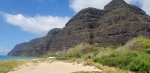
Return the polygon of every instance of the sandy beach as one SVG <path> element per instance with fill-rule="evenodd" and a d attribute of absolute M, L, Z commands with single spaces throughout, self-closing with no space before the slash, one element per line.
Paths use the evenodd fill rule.
<path fill-rule="evenodd" d="M 8 73 L 70 73 L 78 71 L 102 71 L 98 69 L 93 66 L 85 66 L 82 64 L 72 63 L 57 61 L 55 61 L 50 63 L 49 62 L 45 62 L 35 63 L 31 62 L 23 65 L 17 68 L 13 71 L 12 71 Z"/>

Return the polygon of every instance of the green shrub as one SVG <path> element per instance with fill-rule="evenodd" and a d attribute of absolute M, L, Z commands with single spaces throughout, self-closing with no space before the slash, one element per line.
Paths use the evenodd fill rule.
<path fill-rule="evenodd" d="M 135 38 L 132 40 L 128 42 L 127 43 L 124 47 L 127 49 L 131 50 L 134 49 L 132 50 L 137 50 L 144 51 L 150 54 L 150 39 L 148 39 L 144 37 L 140 36 L 140 37 Z"/>
<path fill-rule="evenodd" d="M 124 52 L 115 52 L 109 55 L 107 55 L 97 58 L 94 59 L 94 62 L 101 63 L 101 64 L 110 66 L 114 67 L 118 67 L 123 69 L 130 70 L 142 73 L 148 73 L 148 72 L 150 69 L 150 55 L 148 54 L 143 53 L 139 52 L 132 51 L 128 52 L 130 51 L 126 51 Z"/>
<path fill-rule="evenodd" d="M 150 55 L 142 54 L 138 55 L 128 66 L 128 70 L 129 69 L 133 71 L 136 71 L 142 73 L 148 73 L 150 70 Z"/>

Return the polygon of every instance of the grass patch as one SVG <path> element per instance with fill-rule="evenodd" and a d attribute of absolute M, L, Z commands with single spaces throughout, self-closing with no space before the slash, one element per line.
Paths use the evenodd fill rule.
<path fill-rule="evenodd" d="M 150 54 L 150 39 L 140 36 L 140 37 L 135 38 L 132 40 L 128 42 L 127 43 L 124 47 L 125 49 L 134 50 L 139 50 Z"/>
<path fill-rule="evenodd" d="M 105 66 L 99 63 L 96 63 L 92 60 L 89 60 L 85 61 L 84 65 L 87 65 L 94 66 L 99 69 L 102 70 L 101 73 L 133 73 L 127 70 L 124 70 L 117 68 Z"/>
<path fill-rule="evenodd" d="M 94 59 L 94 62 L 104 64 L 102 65 L 106 65 L 108 66 L 121 68 L 126 70 L 130 70 L 141 73 L 148 73 L 150 69 L 150 55 L 148 54 L 143 53 L 141 52 L 129 51 L 126 51 L 122 52 L 115 52 L 109 55 L 107 55 L 97 58 Z"/>
<path fill-rule="evenodd" d="M 92 59 L 97 56 L 107 55 L 108 54 L 112 52 L 113 50 L 114 52 L 114 49 L 110 47 L 105 48 L 101 47 L 98 47 L 94 45 L 83 44 L 79 44 L 81 45 L 78 45 L 74 47 L 64 51 L 60 53 L 59 54 L 57 57 L 57 58 L 62 60 L 66 60 L 71 59 L 69 60 L 76 59 L 84 59 L 85 60 Z"/>
<path fill-rule="evenodd" d="M 17 61 L 11 60 L 13 61 L 0 61 L 0 73 L 7 73 L 15 68 L 20 65 L 24 63 L 23 61 Z"/>

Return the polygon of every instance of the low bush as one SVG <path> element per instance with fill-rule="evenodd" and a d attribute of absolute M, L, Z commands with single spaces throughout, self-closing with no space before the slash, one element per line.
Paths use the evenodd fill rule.
<path fill-rule="evenodd" d="M 123 52 L 115 52 L 109 55 L 107 55 L 100 57 L 94 59 L 94 62 L 101 63 L 101 64 L 113 67 L 118 67 L 123 69 L 130 70 L 141 73 L 148 73 L 150 69 L 150 55 L 148 54 L 143 53 L 141 52 L 129 51 L 125 51 Z"/>
<path fill-rule="evenodd" d="M 150 54 L 150 39 L 140 36 L 140 37 L 135 38 L 132 40 L 126 43 L 126 45 L 124 46 L 126 49 L 133 50 L 138 50 L 146 52 Z"/>

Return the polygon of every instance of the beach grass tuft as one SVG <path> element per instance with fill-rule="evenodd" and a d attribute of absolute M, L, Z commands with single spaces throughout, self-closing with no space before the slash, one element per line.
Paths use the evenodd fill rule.
<path fill-rule="evenodd" d="M 14 68 L 15 68 L 23 64 L 24 62 L 25 61 L 20 61 L 12 60 L 8 60 L 6 61 L 0 61 L 0 73 L 7 73 L 12 70 L 13 72 Z"/>

